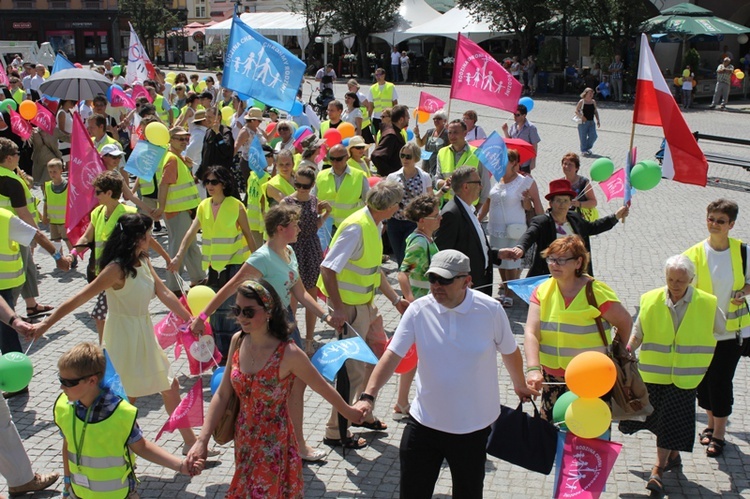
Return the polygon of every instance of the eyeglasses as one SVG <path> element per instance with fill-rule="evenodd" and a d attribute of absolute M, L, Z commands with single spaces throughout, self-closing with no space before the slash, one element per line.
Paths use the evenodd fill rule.
<path fill-rule="evenodd" d="M 306 184 L 305 184 L 298 182 L 294 182 L 294 187 L 298 189 L 308 190 L 312 188 L 313 184 L 312 183 Z"/>
<path fill-rule="evenodd" d="M 338 157 L 330 157 L 331 162 L 332 161 L 337 161 L 335 162 L 346 160 L 347 158 L 347 156 L 340 156 Z"/>
<path fill-rule="evenodd" d="M 477 180 L 473 181 L 466 181 L 465 184 L 480 184 L 482 183 L 481 180 Z"/>
<path fill-rule="evenodd" d="M 452 278 L 445 278 L 435 274 L 431 273 L 427 275 L 428 281 L 432 284 L 438 284 L 442 286 L 447 286 L 451 284 L 458 278 L 462 277 L 466 277 L 468 274 L 457 275 Z"/>
<path fill-rule="evenodd" d="M 246 307 L 242 308 L 236 305 L 235 305 L 231 307 L 232 314 L 236 317 L 240 317 L 240 314 L 246 318 L 251 319 L 255 316 L 257 310 L 262 310 L 254 307 Z"/>
<path fill-rule="evenodd" d="M 708 217 L 707 220 L 708 223 L 714 224 L 722 226 L 729 223 L 729 221 L 727 220 L 721 219 L 717 219 L 713 217 Z"/>
<path fill-rule="evenodd" d="M 77 386 L 80 382 L 95 375 L 100 373 L 90 374 L 79 378 L 73 379 L 67 379 L 62 377 L 58 375 L 58 379 L 61 385 L 65 387 L 70 388 Z"/>
<path fill-rule="evenodd" d="M 549 264 L 553 264 L 558 266 L 562 266 L 566 264 L 567 262 L 573 260 L 575 260 L 579 257 L 560 258 L 548 257 L 544 260 Z"/>
<path fill-rule="evenodd" d="M 401 153 L 400 156 L 401 159 L 405 159 L 410 160 L 414 157 L 411 154 L 407 154 Z"/>
<path fill-rule="evenodd" d="M 95 190 L 95 195 L 98 196 L 102 194 L 103 192 L 103 191 L 96 189 Z"/>
<path fill-rule="evenodd" d="M 179 142 L 189 142 L 190 138 L 188 137 L 176 137 L 171 140 L 175 140 Z"/>
<path fill-rule="evenodd" d="M 514 117 L 518 117 L 523 116 L 519 113 L 514 113 Z"/>
<path fill-rule="evenodd" d="M 433 119 L 432 117 L 433 121 L 443 121 L 443 118 L 438 117 L 434 117 Z"/>
<path fill-rule="evenodd" d="M 212 179 L 205 179 L 203 183 L 205 187 L 205 185 L 210 185 L 214 186 L 218 185 L 222 183 L 221 180 L 214 178 Z"/>

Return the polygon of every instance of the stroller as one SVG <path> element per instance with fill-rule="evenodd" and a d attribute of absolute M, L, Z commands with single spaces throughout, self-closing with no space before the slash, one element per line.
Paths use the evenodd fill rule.
<path fill-rule="evenodd" d="M 322 121 L 327 119 L 327 107 L 330 102 L 335 99 L 333 90 L 329 88 L 324 88 L 317 96 L 315 100 L 315 104 L 310 103 L 313 107 L 316 113 Z"/>

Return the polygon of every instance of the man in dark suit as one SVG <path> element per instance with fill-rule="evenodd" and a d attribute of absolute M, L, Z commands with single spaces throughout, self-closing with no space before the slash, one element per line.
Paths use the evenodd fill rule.
<path fill-rule="evenodd" d="M 474 204 L 479 199 L 482 187 L 482 182 L 477 168 L 470 166 L 466 166 L 456 169 L 450 179 L 450 185 L 455 194 L 454 198 L 446 204 L 441 211 L 442 220 L 434 240 L 440 250 L 452 249 L 459 251 L 468 257 L 471 263 L 471 286 L 491 296 L 493 279 L 492 266 L 500 263 L 500 257 L 513 258 L 512 250 L 495 251 L 491 249 L 486 235 L 483 230 L 475 213 Z"/>
<path fill-rule="evenodd" d="M 570 210 L 572 202 L 577 196 L 570 183 L 566 178 L 551 181 L 549 188 L 549 193 L 545 197 L 550 203 L 550 208 L 545 214 L 534 217 L 525 233 L 519 240 L 517 245 L 512 249 L 515 258 L 521 258 L 536 242 L 536 251 L 527 277 L 550 274 L 546 261 L 540 254 L 557 238 L 572 235 L 578 235 L 583 241 L 587 251 L 591 252 L 589 236 L 600 234 L 613 228 L 619 220 L 623 220 L 629 215 L 629 208 L 625 206 L 619 208 L 615 214 L 604 217 L 592 222 L 585 220 L 579 213 Z M 587 274 L 593 275 L 593 269 L 590 258 Z"/>

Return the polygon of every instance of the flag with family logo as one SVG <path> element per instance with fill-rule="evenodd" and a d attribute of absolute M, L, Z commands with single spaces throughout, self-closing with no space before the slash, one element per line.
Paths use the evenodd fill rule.
<path fill-rule="evenodd" d="M 158 433 L 154 440 L 157 441 L 164 432 L 172 432 L 179 429 L 183 429 L 201 427 L 204 421 L 203 400 L 203 386 L 202 379 L 199 377 L 197 381 L 175 409 Z"/>
<path fill-rule="evenodd" d="M 267 163 L 265 156 L 265 153 L 259 140 L 258 135 L 255 135 L 248 149 L 248 164 L 251 170 L 255 172 L 258 178 L 262 178 L 266 173 Z"/>
<path fill-rule="evenodd" d="M 418 110 L 426 112 L 431 114 L 436 112 L 444 108 L 445 102 L 439 98 L 427 92 L 421 91 L 420 92 Z"/>
<path fill-rule="evenodd" d="M 601 439 L 585 439 L 577 436 L 570 432 L 559 432 L 558 437 L 558 449 L 556 459 L 556 474 L 553 499 L 598 499 L 604 490 L 607 480 L 622 448 L 621 444 Z"/>
<path fill-rule="evenodd" d="M 234 16 L 230 33 L 229 42 L 226 54 L 222 87 L 247 95 L 268 105 L 289 112 L 294 105 L 297 91 L 302 83 L 306 64 L 278 43 L 267 39 L 253 30 L 236 16 Z"/>
<path fill-rule="evenodd" d="M 35 125 L 42 130 L 51 135 L 53 134 L 57 124 L 53 113 L 38 101 L 36 102 L 37 114 L 30 122 L 31 124 Z"/>
<path fill-rule="evenodd" d="M 493 131 L 489 137 L 485 140 L 475 153 L 482 163 L 493 175 L 497 182 L 505 175 L 508 159 L 507 147 L 503 138 L 499 135 L 497 131 Z"/>
<path fill-rule="evenodd" d="M 360 336 L 356 336 L 351 338 L 327 343 L 314 354 L 311 360 L 313 365 L 323 377 L 332 382 L 346 360 L 352 359 L 371 364 L 377 364 L 378 360 L 374 353 Z"/>
<path fill-rule="evenodd" d="M 69 240 L 75 243 L 82 236 L 90 220 L 89 213 L 98 204 L 93 183 L 96 176 L 105 170 L 102 160 L 93 143 L 91 137 L 78 112 L 73 114 L 73 126 L 71 136 L 71 144 L 70 161 L 68 167 L 68 194 L 65 225 Z"/>
<path fill-rule="evenodd" d="M 456 54 L 450 96 L 452 98 L 484 105 L 512 112 L 516 110 L 522 91 L 523 85 L 477 44 L 459 33 L 456 48 Z"/>
<path fill-rule="evenodd" d="M 62 70 L 75 68 L 75 65 L 65 57 L 59 54 L 57 54 L 54 61 L 52 69 L 50 73 L 51 75 L 57 72 Z"/>
<path fill-rule="evenodd" d="M 33 130 L 31 125 L 17 112 L 12 108 L 12 107 L 8 107 L 7 112 L 9 113 L 10 119 L 11 131 L 18 136 L 24 141 L 29 139 L 31 135 Z"/>
<path fill-rule="evenodd" d="M 149 181 L 152 179 L 159 165 L 168 151 L 163 147 L 152 144 L 146 140 L 139 140 L 136 144 L 132 152 L 125 165 L 125 171 L 134 175 L 144 180 Z"/>

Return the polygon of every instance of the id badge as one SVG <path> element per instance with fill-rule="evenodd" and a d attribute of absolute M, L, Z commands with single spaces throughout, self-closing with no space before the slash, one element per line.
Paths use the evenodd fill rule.
<path fill-rule="evenodd" d="M 85 475 L 79 474 L 74 473 L 73 475 L 72 473 L 72 482 L 82 487 L 89 488 L 90 488 L 89 480 L 88 479 Z"/>

